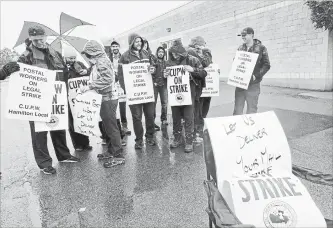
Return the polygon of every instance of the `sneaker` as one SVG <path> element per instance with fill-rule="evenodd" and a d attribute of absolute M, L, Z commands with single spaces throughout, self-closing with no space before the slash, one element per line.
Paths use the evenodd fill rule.
<path fill-rule="evenodd" d="M 170 148 L 176 148 L 180 146 L 181 145 L 181 141 L 179 140 L 177 140 L 173 139 L 173 140 L 170 144 Z"/>
<path fill-rule="evenodd" d="M 102 141 L 102 145 L 106 145 L 107 144 L 106 139 L 103 139 Z"/>
<path fill-rule="evenodd" d="M 78 147 L 74 149 L 76 150 L 74 151 L 76 151 L 80 152 L 84 150 L 83 147 Z"/>
<path fill-rule="evenodd" d="M 55 169 L 51 166 L 48 167 L 40 170 L 45 174 L 55 174 L 56 173 L 56 169 Z"/>
<path fill-rule="evenodd" d="M 126 146 L 127 144 L 126 140 L 124 139 L 122 139 L 121 142 L 122 146 Z"/>
<path fill-rule="evenodd" d="M 61 162 L 69 163 L 80 162 L 80 159 L 76 157 L 73 156 L 69 157 L 69 158 L 65 160 L 64 160 L 59 161 Z"/>
<path fill-rule="evenodd" d="M 168 124 L 167 120 L 163 120 L 162 123 L 162 125 L 168 125 Z"/>
<path fill-rule="evenodd" d="M 202 138 L 198 136 L 193 140 L 194 143 L 198 143 L 199 144 L 203 142 L 203 138 Z"/>
<path fill-rule="evenodd" d="M 147 138 L 146 140 L 146 144 L 150 145 L 148 146 L 152 146 L 156 145 L 156 143 L 154 139 Z"/>
<path fill-rule="evenodd" d="M 193 151 L 193 144 L 186 144 L 185 147 L 184 151 L 186 152 L 184 153 L 189 153 Z"/>
<path fill-rule="evenodd" d="M 97 157 L 99 159 L 106 159 L 113 158 L 113 155 L 109 154 L 111 153 L 105 152 L 107 153 L 98 154 Z"/>
<path fill-rule="evenodd" d="M 125 159 L 121 158 L 114 158 L 116 159 L 112 159 L 108 161 L 103 164 L 104 168 L 109 168 L 119 165 L 125 164 Z"/>
<path fill-rule="evenodd" d="M 122 129 L 126 135 L 131 135 L 131 131 L 127 128 L 127 124 L 122 124 Z"/>
<path fill-rule="evenodd" d="M 160 131 L 160 127 L 159 126 L 155 124 L 154 129 L 155 127 L 155 131 Z"/>
<path fill-rule="evenodd" d="M 93 147 L 89 145 L 87 147 L 86 145 L 83 149 L 86 151 L 94 149 L 93 148 Z"/>
<path fill-rule="evenodd" d="M 135 145 L 135 149 L 142 149 L 143 147 L 143 143 L 141 142 L 136 142 Z"/>

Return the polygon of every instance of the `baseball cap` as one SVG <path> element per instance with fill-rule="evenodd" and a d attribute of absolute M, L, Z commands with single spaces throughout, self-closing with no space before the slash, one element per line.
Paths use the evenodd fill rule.
<path fill-rule="evenodd" d="M 120 45 L 116 40 L 114 40 L 112 41 L 110 46 L 115 45 L 121 46 Z"/>
<path fill-rule="evenodd" d="M 242 33 L 237 35 L 239 36 L 249 34 L 254 34 L 254 32 L 253 28 L 249 27 L 245 28 L 240 32 Z"/>
<path fill-rule="evenodd" d="M 30 39 L 40 39 L 45 37 L 45 32 L 44 28 L 40 27 L 42 26 L 35 25 L 37 26 L 33 26 L 29 28 L 28 32 Z"/>

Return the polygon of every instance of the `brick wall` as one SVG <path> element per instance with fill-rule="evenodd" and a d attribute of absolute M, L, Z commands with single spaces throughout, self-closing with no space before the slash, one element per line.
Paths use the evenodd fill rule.
<path fill-rule="evenodd" d="M 242 42 L 241 38 L 236 36 L 244 27 L 253 27 L 257 38 L 267 47 L 271 63 L 271 69 L 266 75 L 262 83 L 268 85 L 319 90 L 332 90 L 332 50 L 332 34 L 327 31 L 315 30 L 310 19 L 310 11 L 303 1 L 283 1 L 262 0 L 258 1 L 208 1 L 202 2 L 194 1 L 179 8 L 163 15 L 115 37 L 120 43 L 123 51 L 128 48 L 128 33 L 135 32 L 148 39 L 153 52 L 161 42 L 181 37 L 184 45 L 188 45 L 190 38 L 199 35 L 204 37 L 213 54 L 213 61 L 220 66 L 222 80 L 226 79 L 230 70 L 235 51 Z M 171 28 L 171 32 L 167 32 L 167 28 Z M 107 40 L 106 44 L 111 43 Z"/>

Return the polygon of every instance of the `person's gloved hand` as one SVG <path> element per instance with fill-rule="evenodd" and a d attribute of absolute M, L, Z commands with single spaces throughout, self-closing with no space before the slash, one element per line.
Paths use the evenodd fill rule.
<path fill-rule="evenodd" d="M 20 70 L 20 67 L 18 63 L 16 62 L 10 62 L 6 64 L 5 64 L 3 68 L 3 69 L 7 75 L 8 76 L 15 72 Z"/>

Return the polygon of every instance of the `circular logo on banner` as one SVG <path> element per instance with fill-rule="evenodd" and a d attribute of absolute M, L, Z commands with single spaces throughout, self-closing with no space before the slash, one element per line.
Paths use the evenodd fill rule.
<path fill-rule="evenodd" d="M 184 96 L 183 95 L 179 93 L 180 94 L 176 94 L 176 101 L 180 103 L 183 103 L 184 99 Z"/>
<path fill-rule="evenodd" d="M 295 211 L 290 205 L 285 202 L 279 201 L 274 201 L 267 205 L 264 210 L 263 215 L 264 222 L 267 228 L 280 228 L 295 227 L 297 222 L 297 215 Z"/>
<path fill-rule="evenodd" d="M 46 125 L 51 128 L 53 128 L 57 126 L 59 122 L 59 118 L 53 115 L 52 114 L 50 122 L 46 122 Z"/>

